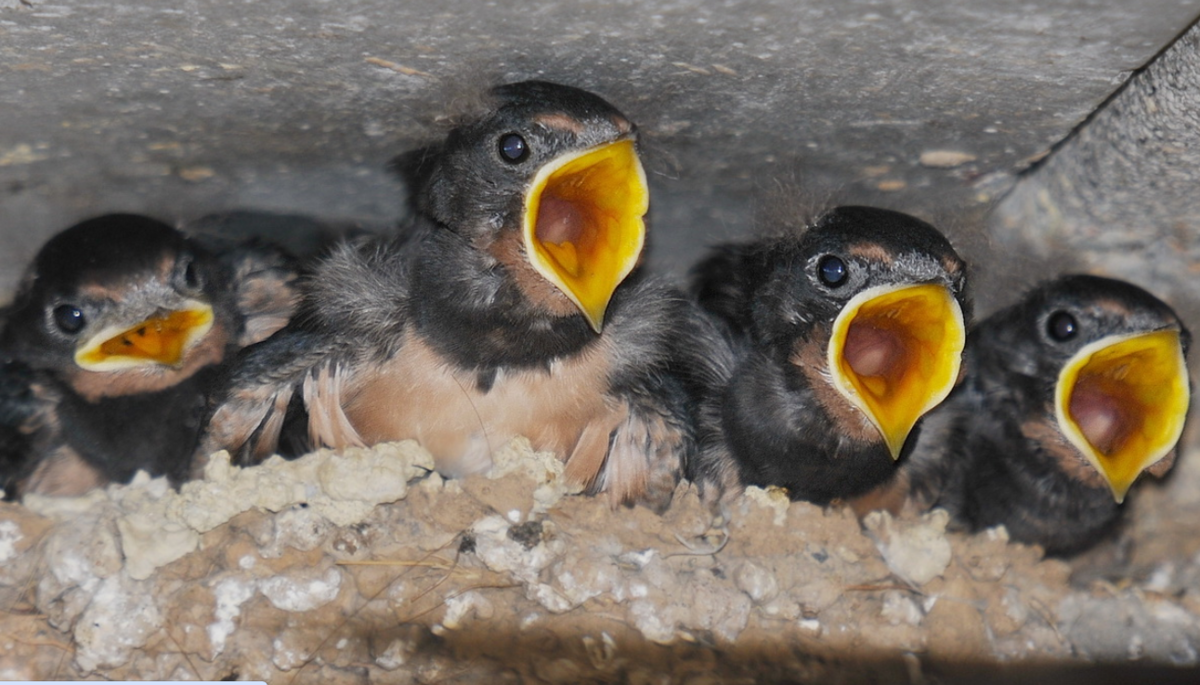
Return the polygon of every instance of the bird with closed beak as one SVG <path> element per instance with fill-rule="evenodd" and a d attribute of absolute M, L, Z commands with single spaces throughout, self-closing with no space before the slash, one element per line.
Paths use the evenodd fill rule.
<path fill-rule="evenodd" d="M 417 222 L 396 239 L 349 242 L 318 262 L 304 285 L 302 311 L 293 325 L 243 357 L 201 451 L 229 449 L 240 463 L 254 463 L 281 447 L 290 427 L 299 426 L 305 446 L 338 448 L 414 438 L 433 454 L 438 472 L 457 477 L 489 469 L 494 452 L 516 436 L 526 436 L 535 450 L 554 452 L 565 464 L 565 478 L 585 493 L 604 493 L 614 503 L 642 503 L 661 510 L 668 502 L 695 443 L 687 391 L 671 370 L 680 367 L 676 342 L 699 318 L 681 293 L 635 274 L 645 242 L 649 189 L 639 157 L 636 126 L 612 105 L 589 91 L 533 80 L 491 89 L 482 109 L 453 129 L 442 143 L 426 151 L 416 189 Z"/>
<path fill-rule="evenodd" d="M 928 419 L 911 459 L 900 475 L 916 504 L 945 507 L 959 525 L 972 531 L 1004 524 L 1013 540 L 1039 544 L 1050 554 L 1068 555 L 1091 547 L 1116 527 L 1127 493 L 1143 472 L 1159 477 L 1171 468 L 1189 405 L 1190 386 L 1185 359 L 1191 336 L 1172 308 L 1140 287 L 1123 281 L 1088 275 L 1066 275 L 1036 286 L 1017 303 L 987 318 L 970 333 L 966 353 L 967 375 L 961 387 Z"/>
<path fill-rule="evenodd" d="M 110 214 L 81 222 L 56 235 L 40 250 L 23 278 L 0 332 L 0 484 L 10 500 L 27 494 L 76 495 L 110 482 L 128 482 L 139 469 L 178 482 L 187 476 L 208 408 L 207 403 L 237 349 L 264 339 L 285 324 L 295 305 L 295 271 L 286 255 L 265 246 L 240 246 L 216 252 L 162 222 L 136 214 Z"/>
<path fill-rule="evenodd" d="M 812 226 L 746 243 L 720 246 L 694 269 L 694 290 L 701 304 L 725 324 L 737 347 L 737 366 L 709 400 L 701 435 L 708 446 L 696 461 L 695 477 L 716 480 L 729 492 L 741 485 L 784 487 L 792 499 L 824 504 L 854 499 L 890 480 L 920 418 L 948 395 L 960 376 L 961 353 L 971 309 L 965 265 L 945 237 L 931 225 L 897 211 L 844 205 L 825 213 Z"/>

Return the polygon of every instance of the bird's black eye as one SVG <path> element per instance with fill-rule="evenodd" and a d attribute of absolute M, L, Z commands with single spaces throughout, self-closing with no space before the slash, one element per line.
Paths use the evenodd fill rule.
<path fill-rule="evenodd" d="M 848 274 L 848 268 L 844 261 L 838 257 L 830 255 L 823 258 L 818 265 L 818 276 L 822 283 L 828 286 L 837 287 L 841 285 L 846 281 Z"/>
<path fill-rule="evenodd" d="M 502 136 L 499 141 L 499 155 L 507 162 L 516 164 L 525 160 L 529 154 L 529 149 L 525 140 L 521 135 L 514 133 L 509 133 Z"/>
<path fill-rule="evenodd" d="M 1051 315 L 1047 322 L 1047 330 L 1051 338 L 1060 342 L 1069 340 L 1076 336 L 1078 329 L 1078 321 L 1070 314 L 1063 311 L 1058 311 Z"/>
<path fill-rule="evenodd" d="M 203 281 L 194 260 L 187 258 L 183 271 L 183 281 L 186 288 L 193 291 L 200 290 L 203 285 Z"/>
<path fill-rule="evenodd" d="M 82 311 L 77 307 L 70 305 L 60 305 L 54 309 L 52 313 L 55 323 L 64 333 L 71 334 L 75 334 L 82 330 L 86 323 L 85 317 Z"/>

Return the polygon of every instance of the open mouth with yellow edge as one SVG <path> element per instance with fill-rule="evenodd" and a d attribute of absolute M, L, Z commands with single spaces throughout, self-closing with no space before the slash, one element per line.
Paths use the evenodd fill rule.
<path fill-rule="evenodd" d="M 1116 502 L 1120 503 L 1141 472 L 1170 453 L 1180 437 L 1190 400 L 1186 365 L 1177 331 L 1166 331 L 1108 337 L 1087 345 L 1070 359 L 1060 373 L 1056 388 L 1056 411 L 1060 429 L 1107 481 Z"/>
<path fill-rule="evenodd" d="M 82 368 L 93 371 L 110 371 L 150 365 L 178 366 L 182 363 L 185 352 L 211 329 L 214 317 L 211 306 L 194 301 L 188 308 L 169 312 L 159 317 L 152 317 L 126 329 L 110 327 L 89 339 L 75 354 L 76 363 Z"/>
<path fill-rule="evenodd" d="M 638 263 L 645 240 L 644 216 L 649 207 L 649 189 L 633 141 L 627 139 L 579 152 L 566 154 L 543 166 L 533 180 L 526 195 L 523 236 L 526 251 L 535 269 L 573 301 L 597 332 L 601 330 L 607 306 L 616 288 Z"/>
<path fill-rule="evenodd" d="M 946 398 L 957 382 L 966 335 L 961 308 L 949 290 L 942 285 L 922 284 L 871 288 L 860 293 L 849 301 L 835 320 L 828 350 L 828 361 L 835 387 L 878 428 L 893 458 L 897 459 L 910 432 L 919 418 Z"/>

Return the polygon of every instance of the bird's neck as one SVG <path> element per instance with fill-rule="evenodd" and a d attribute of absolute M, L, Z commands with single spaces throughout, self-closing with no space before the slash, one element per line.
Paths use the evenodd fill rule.
<path fill-rule="evenodd" d="M 424 242 L 421 258 L 415 259 L 410 304 L 414 329 L 437 350 L 462 366 L 483 371 L 503 366 L 543 367 L 560 357 L 576 353 L 599 339 L 581 314 L 560 315 L 542 310 L 526 298 L 507 269 L 493 258 L 446 231 L 437 231 Z"/>

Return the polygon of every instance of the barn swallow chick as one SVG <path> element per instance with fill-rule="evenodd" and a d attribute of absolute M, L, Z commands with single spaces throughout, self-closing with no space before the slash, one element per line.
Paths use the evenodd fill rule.
<path fill-rule="evenodd" d="M 438 471 L 451 477 L 487 470 L 493 452 L 515 436 L 528 436 L 536 450 L 554 452 L 565 464 L 565 478 L 587 493 L 605 493 L 612 503 L 642 503 L 660 509 L 667 504 L 694 441 L 685 389 L 672 374 L 672 341 L 689 325 L 688 304 L 682 294 L 630 275 L 642 255 L 649 192 L 637 151 L 637 131 L 632 122 L 600 97 L 575 88 L 543 82 L 523 82 L 493 88 L 484 112 L 455 128 L 424 162 L 427 174 L 417 187 L 418 224 L 394 241 L 378 239 L 348 243 L 317 264 L 304 287 L 303 313 L 281 334 L 247 354 L 237 369 L 225 403 L 217 409 L 201 453 L 227 448 L 243 463 L 254 463 L 280 448 L 280 435 L 302 415 L 308 446 L 337 448 L 414 438 L 433 454 Z"/>
<path fill-rule="evenodd" d="M 1159 477 L 1171 468 L 1189 404 L 1189 382 L 1185 359 L 1191 336 L 1169 305 L 1127 282 L 1086 275 L 1067 275 L 1034 288 L 1022 301 L 989 317 L 970 333 L 966 350 L 967 377 L 950 399 L 930 416 L 910 461 L 902 470 L 916 503 L 946 507 L 957 521 L 971 531 L 1004 524 L 1013 540 L 1042 545 L 1049 554 L 1069 555 L 1089 547 L 1114 528 L 1129 489 L 1144 471 Z"/>
<path fill-rule="evenodd" d="M 162 222 L 138 215 L 112 214 L 82 222 L 55 236 L 42 248 L 23 279 L 0 336 L 0 450 L 0 481 L 9 499 L 26 494 L 76 495 L 109 482 L 128 482 L 139 469 L 178 481 L 186 476 L 207 409 L 205 400 L 223 371 L 222 363 L 240 347 L 262 340 L 284 324 L 295 305 L 292 270 L 282 255 L 265 248 L 251 248 L 217 256 Z"/>
<path fill-rule="evenodd" d="M 902 213 L 867 207 L 840 207 L 824 215 L 811 228 L 749 243 L 720 247 L 695 270 L 695 290 L 703 306 L 724 321 L 738 345 L 739 363 L 713 401 L 719 403 L 719 421 L 725 449 L 706 450 L 697 463 L 701 473 L 736 473 L 742 485 L 783 486 L 792 498 L 822 504 L 859 496 L 891 478 L 917 421 L 948 395 L 959 378 L 966 319 L 970 312 L 964 264 L 943 235 L 928 224 Z"/>

